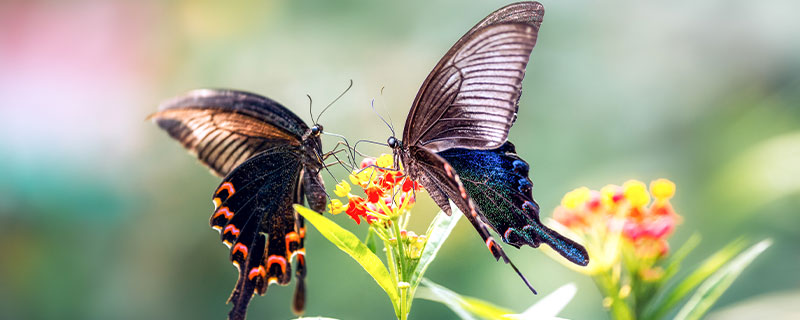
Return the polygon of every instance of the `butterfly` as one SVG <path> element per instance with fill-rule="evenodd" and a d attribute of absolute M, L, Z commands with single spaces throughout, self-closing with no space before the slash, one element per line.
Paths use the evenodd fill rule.
<path fill-rule="evenodd" d="M 324 128 L 316 123 L 310 128 L 296 115 L 275 101 L 253 93 L 231 90 L 199 89 L 162 103 L 158 112 L 148 117 L 193 154 L 216 175 L 224 178 L 213 194 L 214 211 L 210 219 L 211 227 L 220 232 L 221 241 L 230 248 L 230 261 L 240 270 L 237 283 L 228 301 L 233 307 L 229 314 L 229 319 L 244 319 L 248 305 L 254 294 L 264 295 L 270 284 L 288 285 L 291 279 L 293 260 L 297 261 L 295 269 L 296 286 L 292 306 L 294 312 L 300 314 L 304 310 L 306 265 L 304 244 L 305 230 L 303 218 L 293 210 L 293 204 L 307 201 L 310 208 L 318 212 L 324 210 L 327 199 L 320 174 L 325 156 L 322 152 L 320 136 Z"/>
<path fill-rule="evenodd" d="M 584 266 L 588 264 L 589 257 L 584 247 L 543 225 L 539 218 L 539 207 L 532 197 L 532 182 L 528 176 L 530 166 L 517 155 L 513 144 L 507 141 L 509 130 L 516 119 L 522 83 L 529 58 L 536 41 L 544 12 L 543 6 L 537 2 L 521 2 L 506 6 L 490 14 L 461 37 L 436 65 L 423 83 L 408 114 L 401 141 L 391 136 L 387 142 L 411 179 L 417 180 L 429 193 L 438 206 L 450 215 L 450 200 L 461 210 L 480 235 L 496 260 L 502 259 L 512 267 L 532 291 L 536 291 L 508 257 L 489 231 L 490 227 L 500 235 L 502 241 L 518 248 L 525 244 L 536 248 L 542 243 L 547 244 L 573 263 Z"/>

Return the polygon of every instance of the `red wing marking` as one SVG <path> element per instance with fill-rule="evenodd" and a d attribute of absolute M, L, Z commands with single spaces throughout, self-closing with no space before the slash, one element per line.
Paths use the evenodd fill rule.
<path fill-rule="evenodd" d="M 218 209 L 212 218 L 213 219 L 219 217 L 220 215 L 224 215 L 226 219 L 229 219 L 234 216 L 234 212 L 230 211 L 228 207 L 226 206 Z"/>
<path fill-rule="evenodd" d="M 243 259 L 246 259 L 248 254 L 248 250 L 246 246 L 244 244 L 240 243 L 236 243 L 232 251 L 232 255 L 234 255 L 238 252 L 241 251 L 243 255 Z"/>
<path fill-rule="evenodd" d="M 274 255 L 270 255 L 267 260 L 267 269 L 270 269 L 272 264 L 274 263 L 278 263 L 281 267 L 282 273 L 286 273 L 287 263 L 286 259 L 282 256 Z"/>
<path fill-rule="evenodd" d="M 508 228 L 504 233 L 503 236 L 505 239 L 509 239 L 511 231 L 515 229 L 511 228 Z"/>
<path fill-rule="evenodd" d="M 467 199 L 467 195 L 466 191 L 462 185 L 460 184 L 458 184 L 459 189 L 461 196 L 463 199 Z"/>
<path fill-rule="evenodd" d="M 290 261 L 294 261 L 292 260 L 296 257 L 295 256 L 299 255 L 304 257 L 306 253 L 305 250 L 305 248 L 301 248 L 291 253 L 290 257 Z"/>
<path fill-rule="evenodd" d="M 453 177 L 452 170 L 451 166 L 449 164 L 445 163 L 444 168 L 448 177 L 452 178 Z"/>
<path fill-rule="evenodd" d="M 290 244 L 295 243 L 299 245 L 300 240 L 300 236 L 295 232 L 290 232 L 285 235 L 286 242 L 286 248 L 287 254 L 291 255 Z"/>
<path fill-rule="evenodd" d="M 266 271 L 263 266 L 264 265 L 260 265 L 256 268 L 252 268 L 249 273 L 248 278 L 251 280 L 256 277 L 259 276 L 263 278 L 266 277 Z"/>
<path fill-rule="evenodd" d="M 235 189 L 232 183 L 230 182 L 224 182 L 218 189 L 216 192 L 217 196 L 223 190 L 227 190 L 228 192 L 227 198 L 228 197 L 232 196 L 235 192 Z"/>
<path fill-rule="evenodd" d="M 237 236 L 240 234 L 240 230 L 237 228 L 232 224 L 228 224 L 224 229 L 223 234 L 225 233 L 229 233 L 229 231 L 232 235 Z"/>

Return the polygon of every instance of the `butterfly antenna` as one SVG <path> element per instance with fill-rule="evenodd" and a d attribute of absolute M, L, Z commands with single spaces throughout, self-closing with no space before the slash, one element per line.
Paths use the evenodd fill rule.
<path fill-rule="evenodd" d="M 372 99 L 371 103 L 371 107 L 373 111 L 382 121 L 390 130 L 392 132 L 392 136 L 395 136 L 395 133 L 393 127 L 376 111 L 374 103 L 376 99 Z"/>
<path fill-rule="evenodd" d="M 392 119 L 391 117 L 391 113 L 389 112 L 388 111 L 388 107 L 387 109 L 384 103 L 383 105 L 383 109 L 387 110 L 387 116 L 389 120 L 389 122 L 390 128 L 394 137 L 395 133 L 395 132 Z M 381 96 L 383 96 L 383 92 L 385 88 L 385 86 L 382 86 L 380 92 Z M 386 100 L 381 100 L 384 101 Z"/>
<path fill-rule="evenodd" d="M 312 123 L 312 125 L 316 125 L 316 123 L 314 119 L 312 109 L 313 101 L 311 96 L 309 95 L 311 94 L 306 94 L 307 97 L 309 101 L 309 112 Z"/>
<path fill-rule="evenodd" d="M 350 78 L 349 86 L 336 98 L 328 105 L 321 111 L 317 118 L 317 122 L 318 121 L 324 112 L 329 108 L 336 102 L 352 88 L 353 84 L 353 80 L 351 79 Z"/>
<path fill-rule="evenodd" d="M 358 144 L 362 142 L 374 144 L 384 146 L 386 146 L 386 143 L 383 143 L 365 139 L 361 139 L 357 141 L 356 141 L 354 145 L 353 146 L 353 151 L 359 155 L 363 157 L 373 157 L 368 155 L 367 155 L 357 150 L 357 148 Z"/>

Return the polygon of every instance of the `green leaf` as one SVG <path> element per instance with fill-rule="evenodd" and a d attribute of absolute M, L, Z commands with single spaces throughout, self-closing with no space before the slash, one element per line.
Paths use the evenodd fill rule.
<path fill-rule="evenodd" d="M 295 204 L 294 209 L 316 228 L 324 237 L 334 244 L 340 249 L 348 254 L 355 260 L 369 273 L 382 289 L 386 292 L 396 309 L 399 304 L 399 295 L 391 276 L 386 267 L 377 255 L 374 253 L 353 234 L 322 215 L 305 207 Z"/>
<path fill-rule="evenodd" d="M 642 319 L 661 319 L 679 302 L 706 279 L 718 270 L 740 252 L 742 251 L 746 244 L 745 239 L 737 239 L 727 245 L 708 258 L 693 272 L 670 290 L 664 292 L 661 299 L 654 300 L 653 305 L 648 307 Z"/>
<path fill-rule="evenodd" d="M 560 319 L 555 316 L 570 302 L 577 292 L 577 288 L 574 283 L 569 283 L 561 287 L 539 300 L 525 311 L 519 314 L 515 314 L 511 311 L 480 299 L 460 295 L 426 278 L 421 281 L 425 287 L 421 288 L 419 297 L 429 300 L 443 303 L 458 315 L 460 319 L 469 320 L 474 320 L 475 316 L 486 319 L 523 319 L 527 320 L 534 319 Z"/>
<path fill-rule="evenodd" d="M 577 286 L 573 283 L 569 283 L 564 285 L 540 299 L 534 304 L 520 314 L 506 315 L 506 317 L 513 319 L 525 320 L 534 319 L 554 319 L 566 306 L 574 297 L 577 292 Z"/>
<path fill-rule="evenodd" d="M 690 252 L 694 250 L 700 242 L 701 238 L 699 234 L 693 234 L 681 247 L 672 254 L 667 265 L 665 266 L 664 271 L 665 269 L 664 275 L 661 280 L 662 284 L 668 281 L 679 271 L 681 263 L 683 262 Z"/>
<path fill-rule="evenodd" d="M 365 244 L 372 252 L 377 254 L 377 249 L 375 231 L 371 227 L 368 229 L 368 233 L 364 242 Z"/>
<path fill-rule="evenodd" d="M 676 319 L 685 320 L 683 319 L 693 320 L 701 318 L 730 286 L 746 267 L 772 244 L 771 239 L 766 239 L 757 243 L 739 255 L 720 270 L 706 280 L 678 313 Z"/>
<path fill-rule="evenodd" d="M 479 299 L 462 296 L 442 286 L 437 284 L 426 278 L 421 281 L 425 286 L 424 290 L 420 290 L 417 296 L 421 298 L 442 303 L 449 307 L 453 311 L 462 319 L 467 320 L 475 320 L 474 315 L 487 319 L 509 319 L 505 316 L 514 313 L 509 310 Z"/>
<path fill-rule="evenodd" d="M 431 223 L 426 233 L 427 241 L 425 246 L 421 254 L 419 262 L 414 270 L 411 278 L 410 287 L 412 291 L 416 289 L 420 283 L 427 268 L 435 258 L 439 250 L 454 228 L 462 215 L 458 209 L 453 205 L 452 215 L 448 215 L 444 212 L 440 211 Z"/>

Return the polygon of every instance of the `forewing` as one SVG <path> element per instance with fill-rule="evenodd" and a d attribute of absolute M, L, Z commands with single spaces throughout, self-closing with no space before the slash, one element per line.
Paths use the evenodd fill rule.
<path fill-rule="evenodd" d="M 300 145 L 301 139 L 307 128 L 300 118 L 278 103 L 263 96 L 240 91 L 228 90 L 200 89 L 175 98 L 162 104 L 159 111 L 149 117 L 192 153 L 216 175 L 225 176 L 238 165 L 259 152 L 277 145 Z"/>
<path fill-rule="evenodd" d="M 489 16 L 464 35 L 443 57 L 426 79 L 416 97 L 406 122 L 403 141 L 408 145 L 422 145 L 435 152 L 456 147 L 475 149 L 490 149 L 498 147 L 507 139 L 509 129 L 515 120 L 525 69 L 536 40 L 544 11 L 539 3 L 521 3 L 501 9 Z"/>
<path fill-rule="evenodd" d="M 244 319 L 249 301 L 255 293 L 264 294 L 269 284 L 274 283 L 285 285 L 290 282 L 292 257 L 302 256 L 297 268 L 299 273 L 305 274 L 302 222 L 298 222 L 292 204 L 300 202 L 300 176 L 302 169 L 299 147 L 281 146 L 265 150 L 240 165 L 227 176 L 214 193 L 215 210 L 210 221 L 212 227 L 220 232 L 222 241 L 231 248 L 230 260 L 239 270 L 239 278 L 229 300 L 234 305 L 228 317 L 232 319 Z"/>
<path fill-rule="evenodd" d="M 456 171 L 441 157 L 423 148 L 413 147 L 409 149 L 412 159 L 404 164 L 410 172 L 414 172 L 416 177 L 426 190 L 437 190 L 445 195 L 461 210 L 479 234 L 496 260 L 502 259 L 512 267 L 532 291 L 537 293 L 528 281 L 506 255 L 502 248 L 489 232 L 489 227 L 464 187 Z M 437 204 L 444 209 L 442 201 L 436 200 Z"/>

